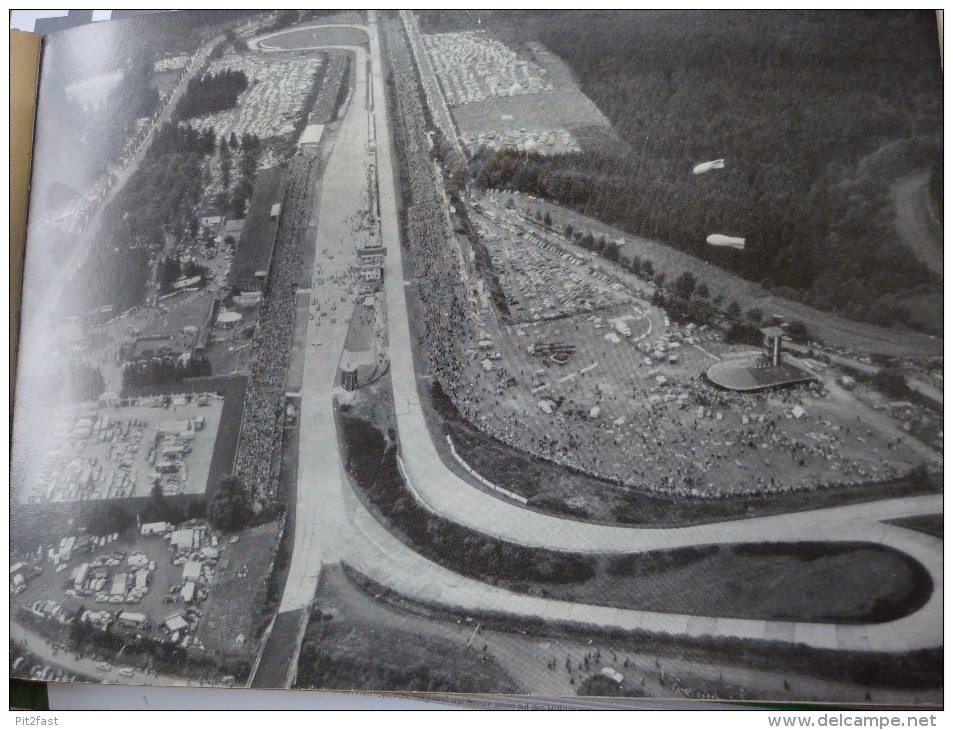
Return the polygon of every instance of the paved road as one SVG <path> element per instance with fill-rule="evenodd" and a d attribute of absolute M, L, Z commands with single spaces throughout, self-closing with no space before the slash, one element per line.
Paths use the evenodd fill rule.
<path fill-rule="evenodd" d="M 877 520 L 942 511 L 941 497 L 915 498 L 752 520 L 669 530 L 633 529 L 578 523 L 523 510 L 483 493 L 449 472 L 440 461 L 419 407 L 400 257 L 397 205 L 392 180 L 393 166 L 387 115 L 376 111 L 386 109 L 377 27 L 373 17 L 369 27 L 378 159 L 382 243 L 389 249 L 385 275 L 394 389 L 401 448 L 413 487 L 432 508 L 461 523 L 517 542 L 571 550 L 632 552 L 707 543 L 818 539 L 833 540 L 867 540 L 898 547 L 924 563 L 936 582 L 934 597 L 917 613 L 894 622 L 873 626 L 847 626 L 711 618 L 628 610 L 558 601 L 517 594 L 461 576 L 428 561 L 398 540 L 369 515 L 351 491 L 334 444 L 331 405 L 332 360 L 325 352 L 306 359 L 298 513 L 301 522 L 282 610 L 300 607 L 314 595 L 319 562 L 343 559 L 372 578 L 413 599 L 474 612 L 497 612 L 630 630 L 647 630 L 686 636 L 726 636 L 787 641 L 818 647 L 899 651 L 942 644 L 942 584 L 941 541 L 919 533 L 879 524 Z M 343 206 L 347 188 L 331 196 L 322 189 L 321 246 L 346 233 L 348 214 L 360 208 Z M 362 129 L 353 103 L 334 152 L 343 160 L 350 156 L 352 171 L 362 167 L 353 163 Z M 326 346 L 340 353 L 344 327 L 334 337 L 321 336 Z M 349 172 L 332 161 L 325 177 L 325 183 Z M 363 87 L 357 87 L 353 99 L 362 99 Z"/>
<path fill-rule="evenodd" d="M 367 231 L 356 229 L 355 213 L 367 204 L 366 168 L 358 162 L 367 157 L 368 123 L 365 64 L 366 53 L 362 48 L 350 47 L 357 55 L 354 71 L 354 90 L 320 185 L 316 247 L 313 281 L 323 280 L 324 284 L 314 286 L 311 296 L 318 303 L 312 306 L 307 328 L 301 395 L 300 432 L 295 541 L 290 570 L 280 606 L 280 612 L 306 607 L 313 599 L 322 562 L 336 562 L 341 510 L 335 501 L 341 490 L 340 478 L 342 467 L 334 419 L 333 392 L 340 357 L 346 336 L 353 298 L 346 283 L 340 280 L 355 262 L 354 249 L 367 239 Z"/>
<path fill-rule="evenodd" d="M 930 271 L 943 277 L 943 231 L 942 224 L 934 214 L 929 189 L 930 169 L 924 169 L 899 180 L 891 188 L 896 216 L 896 229 L 904 245 L 925 264 Z"/>
<path fill-rule="evenodd" d="M 922 609 L 906 617 L 888 623 L 852 626 L 831 624 L 704 617 L 624 609 L 540 598 L 510 591 L 459 575 L 430 561 L 404 545 L 369 515 L 353 494 L 346 495 L 349 520 L 354 529 L 348 536 L 347 562 L 367 576 L 409 598 L 470 615 L 493 613 L 570 623 L 580 626 L 651 632 L 687 637 L 727 637 L 795 643 L 825 649 L 901 652 L 942 645 L 942 541 L 920 533 L 878 523 L 856 524 L 850 528 L 837 528 L 835 520 L 829 519 L 828 530 L 822 533 L 826 539 L 863 540 L 885 544 L 903 543 L 904 549 L 926 566 L 937 585 L 933 595 Z M 903 499 L 884 507 L 883 514 L 900 516 L 936 510 L 938 499 L 932 503 L 912 504 Z M 812 539 L 816 533 L 802 535 L 800 539 Z M 765 539 L 764 534 L 752 539 Z"/>
<path fill-rule="evenodd" d="M 138 685 L 156 685 L 201 686 L 201 682 L 176 676 L 159 674 L 148 674 L 136 669 L 132 677 L 124 677 L 116 672 L 124 666 L 119 662 L 109 662 L 114 665 L 112 671 L 104 672 L 96 667 L 100 660 L 84 657 L 77 658 L 68 651 L 58 651 L 54 654 L 53 645 L 47 638 L 20 624 L 11 622 L 10 627 L 10 641 L 25 644 L 25 648 L 33 654 L 48 663 L 56 665 L 74 673 L 81 674 L 91 678 L 99 678 L 103 683 Z M 11 648 L 11 655 L 16 651 Z"/>
<path fill-rule="evenodd" d="M 892 646 L 898 651 L 913 645 L 932 646 L 942 642 L 942 542 L 911 531 L 877 524 L 879 520 L 905 515 L 942 512 L 942 497 L 936 496 L 858 505 L 841 508 L 674 529 L 635 529 L 569 521 L 527 510 L 483 492 L 448 470 L 439 457 L 421 410 L 413 361 L 405 286 L 400 262 L 397 207 L 393 186 L 386 184 L 392 168 L 387 115 L 376 118 L 380 132 L 379 163 L 382 238 L 390 253 L 385 261 L 385 291 L 387 299 L 392 379 L 402 457 L 412 488 L 429 507 L 452 520 L 510 541 L 562 550 L 635 552 L 712 543 L 817 540 L 871 540 L 900 549 L 921 561 L 932 574 L 936 587 L 933 598 L 923 609 L 909 618 L 869 630 L 873 640 L 859 634 L 866 629 L 837 628 L 818 624 L 791 624 L 797 630 L 787 638 L 819 646 Z M 364 562 L 376 579 L 411 595 L 441 602 L 458 601 L 460 606 L 483 607 L 515 613 L 584 620 L 623 627 L 692 633 L 763 637 L 766 623 L 712 619 L 701 631 L 698 618 L 627 611 L 550 601 L 512 594 L 443 571 L 440 581 L 421 581 L 422 573 L 408 566 L 410 557 L 402 554 L 396 563 L 390 552 L 378 556 L 392 561 L 383 573 L 370 559 Z M 379 73 L 380 55 L 375 26 L 372 26 L 372 66 L 375 76 Z M 358 514 L 354 519 L 370 539 L 373 526 Z M 380 84 L 375 87 L 375 109 L 386 109 Z M 386 539 L 377 533 L 378 545 Z"/>

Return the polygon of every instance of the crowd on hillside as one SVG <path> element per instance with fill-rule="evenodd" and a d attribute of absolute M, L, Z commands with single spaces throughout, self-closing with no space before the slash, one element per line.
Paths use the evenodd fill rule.
<path fill-rule="evenodd" d="M 321 86 L 312 110 L 309 116 L 309 124 L 327 124 L 334 120 L 337 110 L 337 101 L 341 93 L 341 87 L 344 80 L 349 63 L 349 57 L 347 52 L 342 50 L 330 50 L 328 54 L 328 63 Z"/>

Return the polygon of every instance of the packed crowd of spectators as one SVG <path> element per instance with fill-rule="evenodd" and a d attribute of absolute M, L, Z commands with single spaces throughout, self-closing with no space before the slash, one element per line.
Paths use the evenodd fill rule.
<path fill-rule="evenodd" d="M 285 377 L 288 368 L 294 325 L 298 279 L 303 263 L 302 253 L 311 211 L 311 199 L 316 181 L 316 167 L 312 158 L 297 155 L 291 162 L 282 213 L 278 226 L 272 262 L 259 314 L 259 324 L 253 345 L 259 356 L 252 369 L 246 400 L 235 465 L 235 471 L 259 502 L 265 503 L 274 496 L 280 462 L 277 456 L 281 443 Z"/>
<path fill-rule="evenodd" d="M 455 244 L 449 208 L 439 169 L 431 156 L 425 110 L 421 98 L 419 82 L 407 42 L 399 24 L 390 20 L 385 26 L 385 37 L 389 54 L 397 119 L 394 126 L 398 139 L 399 160 L 407 207 L 406 227 L 409 252 L 423 316 L 430 370 L 451 397 L 459 397 L 466 388 L 463 366 L 465 354 L 461 344 L 471 341 L 472 324 L 468 317 L 466 292 L 463 284 L 460 253 Z"/>
<path fill-rule="evenodd" d="M 337 108 L 337 101 L 341 93 L 341 88 L 349 63 L 349 56 L 347 51 L 339 50 L 329 50 L 327 66 L 321 86 L 309 117 L 309 124 L 327 124 L 334 120 Z"/>

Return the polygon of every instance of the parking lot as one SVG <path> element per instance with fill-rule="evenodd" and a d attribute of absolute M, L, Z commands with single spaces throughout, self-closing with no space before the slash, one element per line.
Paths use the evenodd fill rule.
<path fill-rule="evenodd" d="M 213 74 L 228 70 L 245 72 L 250 84 L 235 107 L 226 111 L 192 120 L 192 124 L 198 128 L 212 127 L 217 136 L 235 134 L 239 137 L 245 134 L 254 134 L 263 140 L 292 133 L 296 122 L 304 111 L 304 104 L 319 77 L 319 72 L 326 61 L 315 53 L 301 52 L 292 57 L 263 54 L 245 50 L 240 54 L 233 53 L 213 62 L 206 73 Z"/>
<path fill-rule="evenodd" d="M 182 396 L 130 399 L 125 406 L 66 406 L 30 420 L 27 427 L 48 434 L 32 433 L 33 443 L 48 443 L 48 450 L 41 454 L 19 450 L 13 468 L 18 475 L 19 489 L 13 498 L 24 503 L 118 498 L 148 496 L 154 484 L 158 482 L 166 495 L 204 492 L 223 404 L 221 397 L 210 395 L 191 397 Z"/>

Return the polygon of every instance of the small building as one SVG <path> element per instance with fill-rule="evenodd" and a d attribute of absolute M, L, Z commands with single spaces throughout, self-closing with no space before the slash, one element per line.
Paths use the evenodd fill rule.
<path fill-rule="evenodd" d="M 610 667 L 605 667 L 599 672 L 603 676 L 617 684 L 620 685 L 624 682 L 624 676 L 616 670 Z"/>
<path fill-rule="evenodd" d="M 157 429 L 158 434 L 164 436 L 180 436 L 192 430 L 191 423 L 188 419 L 181 419 L 177 420 L 161 421 Z"/>
<path fill-rule="evenodd" d="M 89 572 L 90 564 L 88 563 L 83 563 L 74 570 L 73 573 L 74 588 L 77 589 L 81 588 L 85 582 Z"/>
<path fill-rule="evenodd" d="M 184 564 L 182 577 L 184 582 L 195 582 L 201 577 L 202 567 L 202 563 L 195 560 L 190 560 Z"/>
<path fill-rule="evenodd" d="M 324 125 L 316 124 L 308 124 L 305 128 L 298 142 L 298 150 L 304 154 L 309 155 L 316 155 L 323 135 Z"/>
<path fill-rule="evenodd" d="M 178 551 L 191 551 L 197 546 L 198 540 L 195 530 L 190 528 L 183 528 L 173 532 L 171 537 L 170 544 L 173 550 Z"/>
<path fill-rule="evenodd" d="M 164 627 L 171 633 L 173 633 L 187 629 L 189 625 L 181 614 L 177 614 L 167 618 L 163 623 Z"/>

